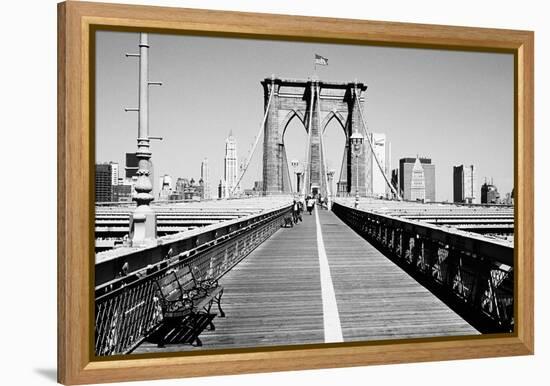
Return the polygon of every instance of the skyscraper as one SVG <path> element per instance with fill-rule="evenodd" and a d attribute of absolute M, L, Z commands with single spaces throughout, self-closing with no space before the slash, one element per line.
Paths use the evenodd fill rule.
<path fill-rule="evenodd" d="M 220 180 L 218 187 L 218 198 L 220 199 L 225 198 L 226 191 L 225 186 L 225 184 L 223 180 Z"/>
<path fill-rule="evenodd" d="M 212 198 L 211 194 L 210 185 L 209 170 L 208 159 L 206 158 L 205 157 L 201 164 L 201 177 L 203 184 L 203 193 L 204 199 L 210 199 Z"/>
<path fill-rule="evenodd" d="M 496 186 L 492 184 L 492 180 L 490 185 L 485 181 L 481 188 L 481 203 L 484 204 L 495 204 L 499 203 L 500 198 L 500 194 Z"/>
<path fill-rule="evenodd" d="M 411 158 L 402 158 L 399 162 L 399 189 L 402 193 L 404 200 L 412 200 L 411 193 L 412 172 L 417 160 L 418 160 L 423 170 L 424 178 L 425 195 L 424 199 L 428 201 L 435 201 L 435 166 L 430 158 L 421 157 Z"/>
<path fill-rule="evenodd" d="M 139 167 L 138 166 L 138 160 L 136 154 L 137 153 L 126 153 L 125 155 L 126 160 L 125 171 L 125 177 L 128 179 L 132 179 L 132 177 L 136 176 Z"/>
<path fill-rule="evenodd" d="M 166 174 L 162 177 L 160 177 L 159 184 L 160 189 L 159 194 L 159 198 L 161 201 L 165 201 L 169 200 L 170 194 L 172 193 L 173 189 L 173 181 L 171 176 Z"/>
<path fill-rule="evenodd" d="M 224 196 L 227 197 L 231 196 L 237 182 L 238 163 L 237 154 L 237 144 L 235 139 L 231 131 L 225 143 L 224 173 L 225 191 L 226 191 Z"/>
<path fill-rule="evenodd" d="M 412 169 L 411 176 L 410 196 L 410 200 L 415 201 L 419 200 L 424 201 L 426 197 L 425 184 L 425 179 L 424 170 L 420 161 L 417 157 Z"/>
<path fill-rule="evenodd" d="M 112 185 L 112 186 L 116 186 L 118 185 L 119 173 L 119 164 L 114 162 L 110 162 L 111 167 Z"/>
<path fill-rule="evenodd" d="M 132 202 L 132 187 L 131 185 L 123 184 L 117 184 L 119 185 L 112 186 L 113 193 L 113 197 L 112 201 L 115 202 Z"/>
<path fill-rule="evenodd" d="M 477 189 L 475 169 L 474 165 L 464 166 L 466 165 L 461 165 L 453 167 L 453 201 L 457 203 L 477 203 Z"/>
<path fill-rule="evenodd" d="M 394 188 L 398 193 L 398 194 L 402 196 L 402 191 L 400 190 L 399 181 L 399 169 L 397 168 L 391 170 L 391 183 Z"/>
<path fill-rule="evenodd" d="M 101 164 L 95 164 L 95 202 L 111 202 L 113 197 L 112 184 L 112 169 L 111 164 L 107 163 Z"/>

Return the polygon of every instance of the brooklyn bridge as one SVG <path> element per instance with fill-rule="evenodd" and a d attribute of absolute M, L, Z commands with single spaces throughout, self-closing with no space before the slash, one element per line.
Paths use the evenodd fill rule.
<path fill-rule="evenodd" d="M 256 144 L 261 155 L 262 197 L 186 202 L 154 201 L 147 163 L 151 157 L 146 109 L 148 96 L 147 62 L 143 63 L 140 90 L 138 150 L 139 167 L 133 203 L 96 204 L 95 327 L 95 355 L 104 355 L 217 349 L 470 335 L 514 331 L 514 250 L 513 246 L 514 206 L 427 202 L 423 200 L 403 200 L 373 151 L 372 139 L 361 108 L 367 86 L 359 81 L 343 83 L 321 81 L 317 78 L 298 80 L 269 77 L 261 81 L 264 94 L 264 114 L 261 126 L 263 144 Z M 307 134 L 304 171 L 297 185 L 293 185 L 283 138 L 290 121 L 298 120 Z M 346 138 L 340 178 L 343 191 L 333 191 L 326 159 L 325 128 L 335 119 L 341 127 Z M 373 197 L 372 171 L 379 169 L 388 187 L 385 198 Z M 296 214 L 296 202 L 308 197 L 319 199 L 311 213 Z M 140 42 L 140 60 L 146 59 L 147 41 Z M 239 177 L 239 182 L 250 167 L 249 158 Z M 125 242 L 114 248 L 117 239 Z"/>

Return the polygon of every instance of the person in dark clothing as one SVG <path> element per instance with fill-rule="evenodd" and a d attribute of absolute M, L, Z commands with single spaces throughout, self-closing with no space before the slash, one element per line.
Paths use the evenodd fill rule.
<path fill-rule="evenodd" d="M 296 224 L 298 221 L 299 210 L 299 206 L 296 200 L 293 200 L 292 213 L 293 222 Z"/>

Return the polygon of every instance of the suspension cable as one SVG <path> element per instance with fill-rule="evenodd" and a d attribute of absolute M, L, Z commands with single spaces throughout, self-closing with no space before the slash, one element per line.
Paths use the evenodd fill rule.
<path fill-rule="evenodd" d="M 311 92 L 310 99 L 310 107 L 308 125 L 308 141 L 306 151 L 306 155 L 304 175 L 303 195 L 305 198 L 306 191 L 306 187 L 309 183 L 310 176 L 309 173 L 309 161 L 311 146 L 311 124 L 312 120 L 313 102 L 313 88 L 310 88 Z"/>
<path fill-rule="evenodd" d="M 256 148 L 265 125 L 266 120 L 270 110 L 270 106 L 274 92 L 274 83 L 273 78 L 271 84 L 271 89 L 265 113 L 257 135 L 252 150 L 249 155 L 244 167 L 235 185 L 230 192 L 232 196 L 240 183 L 250 164 L 251 160 Z"/>
<path fill-rule="evenodd" d="M 390 188 L 392 192 L 397 198 L 400 202 L 402 200 L 401 196 L 399 194 L 392 185 L 388 179 L 386 173 L 383 169 L 374 150 L 374 148 L 371 139 L 367 130 L 366 122 L 365 122 L 360 103 L 358 103 L 358 108 L 361 118 L 363 125 L 364 130 L 370 147 L 373 155 L 378 167 L 380 170 L 387 184 Z"/>
<path fill-rule="evenodd" d="M 332 192 L 331 187 L 329 187 L 328 177 L 327 173 L 328 173 L 327 167 L 326 156 L 326 152 L 323 135 L 324 133 L 321 127 L 319 125 L 318 130 L 319 134 L 321 143 L 321 148 L 323 156 L 323 160 L 324 176 L 326 191 L 326 197 L 328 201 L 329 197 L 331 200 Z M 320 124 L 320 88 L 318 84 L 317 89 L 317 103 L 318 119 Z M 332 202 L 327 201 L 329 208 Z"/>
<path fill-rule="evenodd" d="M 293 180 L 291 176 L 290 168 L 288 166 L 288 161 L 286 151 L 286 147 L 283 147 L 284 155 L 284 159 L 286 166 L 287 176 L 289 183 L 289 192 L 292 196 L 294 192 L 292 186 Z M 283 180 L 283 184 L 284 186 L 284 182 Z"/>

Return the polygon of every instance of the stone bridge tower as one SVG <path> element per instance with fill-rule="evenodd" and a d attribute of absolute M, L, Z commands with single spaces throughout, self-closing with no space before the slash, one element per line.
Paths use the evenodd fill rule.
<path fill-rule="evenodd" d="M 272 87 L 273 93 L 264 129 L 263 160 L 263 191 L 265 195 L 288 193 L 292 192 L 284 140 L 284 134 L 291 120 L 298 119 L 308 134 L 308 145 L 305 151 L 306 167 L 303 180 L 306 194 L 316 191 L 327 197 L 327 184 L 324 148 L 321 136 L 332 119 L 336 119 L 342 128 L 346 138 L 340 181 L 347 189 L 347 193 L 355 194 L 355 189 L 357 178 L 355 174 L 358 169 L 359 195 L 364 196 L 372 192 L 372 153 L 365 138 L 360 156 L 356 158 L 350 152 L 350 136 L 356 130 L 366 137 L 367 133 L 361 120 L 359 109 L 364 100 L 364 96 L 367 86 L 362 83 L 344 83 L 326 82 L 314 79 L 306 80 L 295 80 L 275 78 L 266 78 L 261 83 L 264 90 L 264 111 L 267 107 Z"/>

